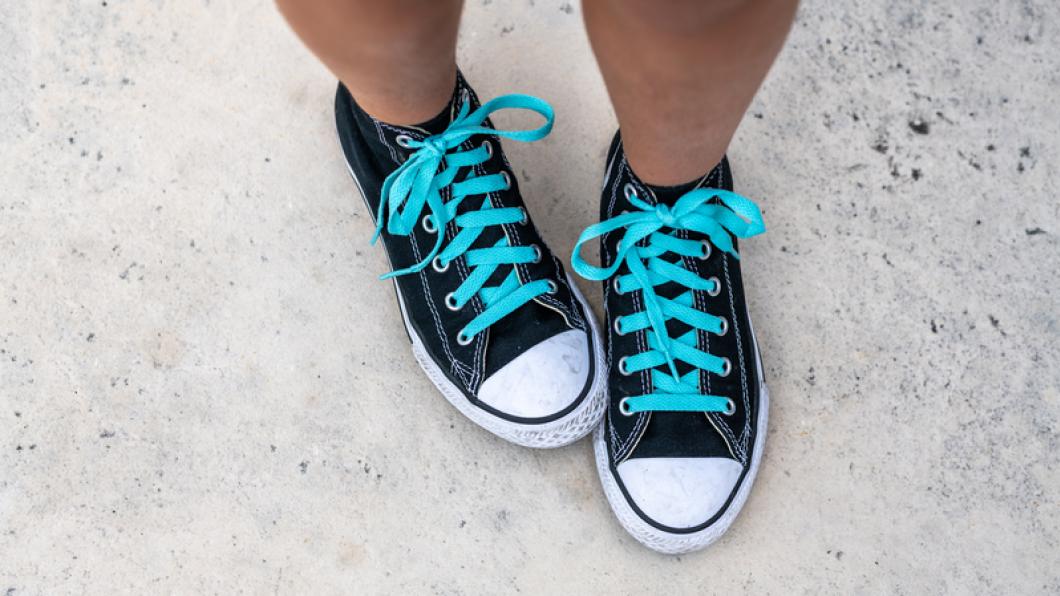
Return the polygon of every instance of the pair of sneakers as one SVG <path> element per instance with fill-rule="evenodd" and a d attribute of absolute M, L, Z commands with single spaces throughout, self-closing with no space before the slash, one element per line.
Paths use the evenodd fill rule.
<path fill-rule="evenodd" d="M 586 229 L 578 241 L 571 265 L 584 278 L 603 282 L 606 325 L 600 328 L 588 303 L 535 229 L 499 140 L 535 141 L 549 134 L 555 114 L 545 101 L 525 95 L 506 95 L 482 104 L 459 72 L 451 103 L 439 116 L 417 126 L 397 126 L 378 121 L 363 111 L 341 83 L 336 96 L 336 122 L 347 165 L 377 225 L 374 239 L 381 239 L 390 261 L 397 298 L 415 358 L 446 399 L 468 418 L 499 437 L 527 447 L 559 447 L 578 440 L 594 429 L 595 458 L 606 497 L 622 525 L 638 540 L 661 553 L 683 553 L 707 546 L 728 529 L 747 497 L 762 453 L 768 404 L 759 355 L 744 300 L 735 240 L 764 231 L 759 211 L 752 201 L 735 194 L 726 160 L 701 179 L 682 187 L 653 188 L 639 180 L 627 163 L 617 133 L 609 151 L 601 204 L 601 222 Z M 539 113 L 546 122 L 535 130 L 497 130 L 488 117 L 502 109 L 523 109 Z M 580 256 L 584 243 L 600 238 L 601 266 L 592 266 Z"/>

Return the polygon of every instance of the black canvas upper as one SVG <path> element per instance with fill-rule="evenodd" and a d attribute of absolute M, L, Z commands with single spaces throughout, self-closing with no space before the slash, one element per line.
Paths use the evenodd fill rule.
<path fill-rule="evenodd" d="M 479 333 L 466 347 L 456 341 L 457 332 L 485 308 L 478 295 L 458 311 L 449 310 L 443 301 L 447 293 L 455 291 L 471 272 L 462 256 L 441 273 L 429 265 L 420 272 L 396 277 L 396 284 L 410 324 L 433 359 L 470 401 L 494 414 L 516 422 L 529 422 L 494 410 L 474 398 L 483 381 L 526 350 L 555 335 L 571 329 L 588 331 L 586 315 L 571 289 L 561 262 L 552 255 L 529 217 L 527 222 L 485 228 L 474 247 L 492 246 L 505 234 L 513 246 L 538 246 L 543 254 L 540 262 L 516 265 L 517 274 L 522 282 L 543 279 L 555 281 L 556 292 L 538 297 Z M 396 139 L 400 134 L 419 140 L 443 131 L 463 102 L 470 101 L 472 110 L 479 106 L 478 97 L 459 73 L 450 106 L 434 119 L 415 127 L 395 126 L 376 120 L 362 110 L 344 86 L 338 85 L 335 108 L 339 136 L 347 162 L 356 177 L 374 221 L 378 219 L 379 195 L 385 178 L 402 164 L 412 150 L 402 147 Z M 510 189 L 489 194 L 493 207 L 525 207 L 515 175 L 505 157 L 498 138 L 492 135 L 473 135 L 460 146 L 462 151 L 490 142 L 493 156 L 475 169 L 480 174 L 507 172 L 511 182 Z M 435 243 L 436 235 L 419 224 L 409 236 L 381 234 L 393 270 L 402 269 L 421 261 Z M 511 266 L 501 266 L 486 283 L 497 286 L 511 270 Z M 579 405 L 580 398 L 563 411 L 532 422 L 545 422 L 561 417 Z M 474 209 L 482 199 L 464 200 L 458 212 Z M 453 222 L 444 231 L 449 242 L 457 231 Z M 466 168 L 455 181 L 461 181 L 471 170 Z M 586 382 L 586 391 L 593 376 L 591 370 Z M 587 333 L 591 348 L 591 333 Z"/>
<path fill-rule="evenodd" d="M 721 457 L 735 459 L 747 472 L 755 440 L 759 401 L 757 354 L 746 309 L 738 259 L 715 248 L 706 260 L 690 257 L 683 258 L 681 265 L 705 279 L 717 277 L 723 287 L 716 297 L 705 291 L 694 291 L 695 309 L 728 319 L 730 329 L 722 336 L 697 331 L 697 347 L 713 355 L 730 359 L 733 368 L 727 377 L 700 370 L 699 384 L 701 393 L 729 397 L 736 405 L 732 415 L 715 412 L 643 412 L 626 416 L 619 411 L 618 402 L 625 397 L 651 393 L 650 369 L 625 376 L 617 372 L 619 358 L 645 351 L 647 330 L 621 335 L 614 332 L 613 319 L 644 309 L 640 292 L 618 293 L 610 282 L 604 285 L 610 401 L 605 424 L 606 441 L 612 470 L 625 459 L 659 457 Z M 610 149 L 601 204 L 601 221 L 636 208 L 626 200 L 625 185 L 631 185 L 637 197 L 651 204 L 666 203 L 671 205 L 686 192 L 695 188 L 713 188 L 732 190 L 732 177 L 726 158 L 701 179 L 676 187 L 657 188 L 646 185 L 634 174 L 625 157 L 620 136 L 616 135 Z M 601 263 L 605 268 L 613 263 L 621 233 L 611 233 L 601 238 Z M 669 320 L 666 327 L 673 337 L 682 334 L 690 329 L 679 321 Z M 655 289 L 661 296 L 672 297 L 685 290 L 665 284 Z M 679 373 L 685 374 L 690 368 L 686 363 L 678 362 Z M 621 267 L 615 276 L 630 273 L 626 267 Z M 687 234 L 690 239 L 702 239 Z"/>

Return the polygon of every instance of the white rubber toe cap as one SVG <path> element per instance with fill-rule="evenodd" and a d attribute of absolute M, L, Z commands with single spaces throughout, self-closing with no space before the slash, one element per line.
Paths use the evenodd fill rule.
<path fill-rule="evenodd" d="M 534 346 L 514 359 L 484 381 L 478 391 L 478 399 L 494 409 L 509 415 L 525 418 L 543 418 L 564 410 L 578 398 L 585 387 L 590 370 L 590 349 L 587 333 L 579 330 L 570 330 L 557 334 Z"/>
<path fill-rule="evenodd" d="M 621 481 L 632 500 L 642 512 L 657 523 L 674 528 L 691 528 L 704 523 L 720 510 L 734 489 L 742 471 L 741 465 L 734 460 L 725 458 L 634 458 L 622 462 L 617 468 Z"/>

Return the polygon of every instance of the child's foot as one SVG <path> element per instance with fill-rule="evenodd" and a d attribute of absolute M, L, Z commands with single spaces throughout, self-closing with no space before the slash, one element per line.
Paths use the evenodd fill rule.
<path fill-rule="evenodd" d="M 554 447 L 568 444 L 587 434 L 602 416 L 605 375 L 601 348 L 591 310 L 535 229 L 522 200 L 515 177 L 503 153 L 498 137 L 532 141 L 549 134 L 553 113 L 546 102 L 527 96 L 504 96 L 480 107 L 474 92 L 459 75 L 451 106 L 433 120 L 416 127 L 393 126 L 376 120 L 361 110 L 344 86 L 338 87 L 336 113 L 339 135 L 349 168 L 372 214 L 391 263 L 399 303 L 416 358 L 434 384 L 453 405 L 479 425 L 507 440 L 530 447 Z M 492 112 L 507 108 L 529 109 L 543 115 L 548 123 L 534 131 L 496 131 L 487 118 Z"/>
<path fill-rule="evenodd" d="M 574 270 L 590 279 L 603 280 L 608 339 L 610 397 L 606 416 L 594 436 L 596 461 L 607 497 L 622 526 L 641 542 L 657 551 L 677 554 L 705 547 L 726 531 L 745 502 L 757 470 L 764 442 L 768 403 L 757 346 L 746 309 L 735 240 L 764 232 L 760 212 L 752 202 L 731 192 L 732 179 L 725 159 L 701 180 L 681 187 L 649 188 L 639 181 L 627 163 L 617 135 L 610 150 L 601 208 L 601 222 L 584 231 L 574 251 Z M 601 268 L 588 265 L 580 256 L 583 243 L 601 236 Z"/>

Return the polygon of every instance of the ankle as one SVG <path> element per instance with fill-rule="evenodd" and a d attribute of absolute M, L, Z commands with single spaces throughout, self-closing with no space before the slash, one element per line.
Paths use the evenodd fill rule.
<path fill-rule="evenodd" d="M 697 147 L 683 147 L 676 145 L 665 146 L 634 142 L 624 137 L 623 146 L 627 161 L 638 179 L 649 186 L 666 187 L 678 186 L 697 180 L 714 169 L 725 156 L 726 148 L 725 144 L 710 144 L 702 143 Z"/>
<path fill-rule="evenodd" d="M 344 80 L 360 107 L 373 118 L 385 123 L 400 126 L 415 126 L 433 119 L 443 112 L 447 110 L 453 99 L 458 77 L 455 65 L 451 70 L 425 79 L 418 79 L 414 85 L 402 83 L 383 85 L 372 88 L 354 87 Z M 402 78 L 403 81 L 411 79 Z"/>

